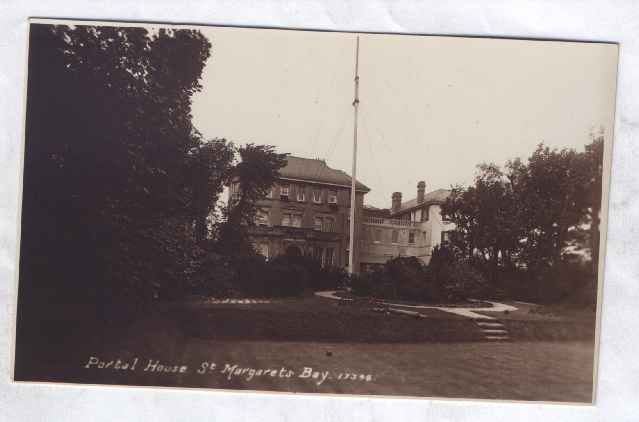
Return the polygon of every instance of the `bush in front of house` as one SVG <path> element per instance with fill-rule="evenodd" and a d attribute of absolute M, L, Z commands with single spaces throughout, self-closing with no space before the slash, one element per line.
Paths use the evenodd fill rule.
<path fill-rule="evenodd" d="M 435 295 L 440 302 L 454 302 L 463 301 L 472 298 L 484 298 L 490 290 L 488 282 L 482 273 L 471 265 L 463 261 L 456 261 L 451 263 L 445 263 L 440 266 L 428 269 L 429 276 L 436 291 Z"/>
<path fill-rule="evenodd" d="M 358 296 L 370 296 L 383 299 L 396 300 L 427 301 L 432 299 L 432 287 L 429 282 L 426 269 L 420 260 L 414 257 L 399 257 L 389 260 L 383 267 L 351 277 L 351 292 Z"/>
<path fill-rule="evenodd" d="M 565 262 L 561 262 L 553 267 L 548 267 L 538 271 L 532 276 L 533 285 L 536 287 L 532 300 L 541 303 L 564 303 L 576 305 L 591 305 L 596 304 L 597 287 L 596 282 L 596 276 L 588 265 L 582 265 L 578 263 Z"/>
<path fill-rule="evenodd" d="M 208 251 L 201 254 L 194 267 L 196 268 L 190 278 L 189 293 L 195 295 L 215 297 L 234 297 L 240 294 L 240 287 L 238 287 L 236 266 L 230 257 L 213 252 Z"/>
<path fill-rule="evenodd" d="M 490 286 L 486 278 L 483 273 L 469 262 L 458 257 L 453 250 L 445 246 L 437 245 L 433 250 L 427 270 L 430 279 L 434 290 L 433 294 L 440 301 L 452 302 L 475 298 L 485 297 L 490 290 Z"/>
<path fill-rule="evenodd" d="M 283 255 L 283 256 L 276 257 L 269 261 L 262 276 L 266 284 L 265 292 L 264 296 L 277 297 L 301 296 L 309 287 L 313 269 L 308 266 L 308 262 L 295 257 Z"/>
<path fill-rule="evenodd" d="M 384 266 L 373 271 L 360 274 L 351 278 L 351 292 L 357 296 L 367 296 L 390 300 L 399 300 L 432 303 L 449 303 L 463 301 L 469 298 L 483 298 L 488 290 L 488 284 L 482 273 L 470 264 L 456 259 L 455 255 L 445 248 L 438 248 L 434 250 L 430 265 L 426 266 L 416 257 L 400 257 L 389 260 Z"/>

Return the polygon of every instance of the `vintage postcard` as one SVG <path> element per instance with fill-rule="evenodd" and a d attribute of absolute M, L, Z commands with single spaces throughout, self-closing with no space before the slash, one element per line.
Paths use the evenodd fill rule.
<path fill-rule="evenodd" d="M 21 381 L 179 387 L 281 392 L 592 403 L 595 396 L 598 332 L 616 87 L 618 46 L 612 43 L 506 39 L 103 22 L 35 20 L 30 23 L 14 380 Z"/>

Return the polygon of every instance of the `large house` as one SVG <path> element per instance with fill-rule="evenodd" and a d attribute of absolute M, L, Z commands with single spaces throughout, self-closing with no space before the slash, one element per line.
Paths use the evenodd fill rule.
<path fill-rule="evenodd" d="M 313 256 L 326 266 L 348 267 L 349 244 L 351 176 L 342 171 L 331 168 L 322 160 L 288 156 L 286 166 L 280 170 L 280 177 L 266 197 L 259 201 L 255 224 L 249 227 L 249 233 L 257 250 L 267 258 L 283 254 L 300 254 Z M 398 256 L 415 256 L 427 263 L 434 247 L 446 238 L 446 234 L 453 226 L 441 219 L 440 206 L 450 192 L 442 189 L 426 193 L 424 181 L 418 184 L 416 199 L 402 203 L 400 191 L 393 193 L 391 209 L 383 209 L 364 206 L 364 195 L 371 190 L 361 183 L 356 181 L 354 267 L 356 271 L 365 271 L 385 263 L 388 259 Z M 238 186 L 235 182 L 229 189 L 230 199 L 239 194 Z"/>
<path fill-rule="evenodd" d="M 427 264 L 430 260 L 434 247 L 448 240 L 450 233 L 454 228 L 453 224 L 442 219 L 441 206 L 451 191 L 442 189 L 426 193 L 426 185 L 424 181 L 420 181 L 417 186 L 417 197 L 402 203 L 402 192 L 393 192 L 390 209 L 380 209 L 369 207 L 364 207 L 364 214 L 360 255 L 361 269 L 365 271 L 383 264 L 391 258 L 401 256 L 412 256 L 418 258 Z"/>
<path fill-rule="evenodd" d="M 286 166 L 280 170 L 280 177 L 266 197 L 259 201 L 255 225 L 248 228 L 251 238 L 258 251 L 267 258 L 283 254 L 298 254 L 311 255 L 327 266 L 348 267 L 349 244 L 351 177 L 342 171 L 330 168 L 323 160 L 288 156 Z M 358 182 L 356 188 L 355 238 L 360 238 L 363 203 L 363 197 L 371 189 Z M 359 268 L 359 250 L 354 250 L 354 268 Z M 231 198 L 236 195 L 238 186 L 234 184 L 230 189 Z M 360 245 L 356 241 L 356 248 Z"/>

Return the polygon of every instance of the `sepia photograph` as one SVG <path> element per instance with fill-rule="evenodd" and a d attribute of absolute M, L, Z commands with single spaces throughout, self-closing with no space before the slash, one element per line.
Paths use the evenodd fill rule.
<path fill-rule="evenodd" d="M 190 388 L 242 391 L 576 403 L 594 403 L 617 76 L 617 43 L 502 38 L 34 19 L 29 26 L 18 292 L 13 376 L 15 381 Z"/>

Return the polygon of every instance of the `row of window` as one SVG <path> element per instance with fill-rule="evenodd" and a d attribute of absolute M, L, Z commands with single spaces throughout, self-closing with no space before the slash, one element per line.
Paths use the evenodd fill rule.
<path fill-rule="evenodd" d="M 335 217 L 331 216 L 315 216 L 313 227 L 315 230 L 327 232 L 336 232 L 337 230 Z M 283 212 L 280 226 L 295 227 L 302 227 L 302 214 L 293 212 Z M 255 219 L 255 224 L 259 226 L 269 226 L 269 212 L 262 210 L 258 210 Z"/>
<path fill-rule="evenodd" d="M 299 185 L 292 185 L 296 187 L 294 189 L 288 184 L 279 185 L 279 199 L 286 200 L 295 200 L 299 202 L 306 202 L 307 200 L 305 188 Z M 311 201 L 316 204 L 320 204 L 324 203 L 324 198 L 321 189 L 313 189 L 311 193 Z M 328 190 L 326 196 L 326 203 L 331 204 L 337 204 L 338 202 L 337 190 Z M 273 199 L 274 195 L 274 188 L 271 188 L 265 197 Z M 295 195 L 293 196 L 293 190 L 295 190 Z"/>
<path fill-rule="evenodd" d="M 294 185 L 294 190 L 291 184 L 283 184 L 279 186 L 279 199 L 288 201 L 291 200 L 295 200 L 298 202 L 307 202 L 306 189 L 300 185 Z M 338 196 L 336 190 L 328 190 L 324 199 L 323 190 L 314 188 L 311 193 L 311 201 L 316 204 L 322 204 L 325 202 L 329 204 L 338 204 Z M 240 197 L 240 190 L 239 183 L 235 182 L 230 185 L 231 200 L 237 202 Z M 273 199 L 274 197 L 274 187 L 271 187 L 267 193 L 266 198 Z M 350 192 L 348 203 L 350 204 Z"/>
<path fill-rule="evenodd" d="M 335 265 L 335 252 L 334 248 L 330 247 L 326 248 L 320 247 L 315 247 L 313 251 L 313 256 L 316 260 L 320 262 L 323 267 L 327 267 Z"/>
<path fill-rule="evenodd" d="M 383 228 L 370 228 L 370 237 L 374 243 L 382 243 Z M 399 230 L 393 229 L 391 232 L 391 243 L 398 244 L 399 242 Z M 415 244 L 416 232 L 412 230 L 408 232 L 408 244 Z"/>

